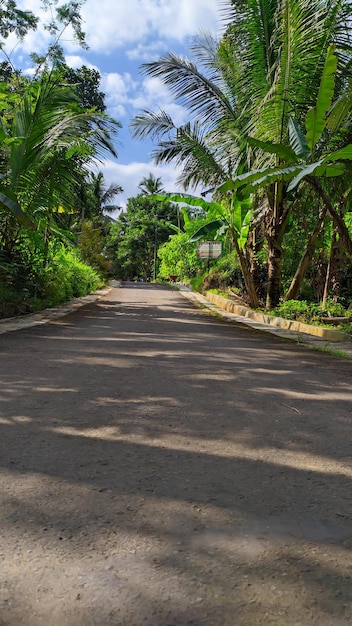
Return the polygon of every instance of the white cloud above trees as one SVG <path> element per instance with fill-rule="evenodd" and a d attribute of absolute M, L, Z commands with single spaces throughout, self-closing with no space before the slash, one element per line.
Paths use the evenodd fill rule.
<path fill-rule="evenodd" d="M 119 157 L 118 162 L 108 161 L 101 168 L 108 181 L 121 184 L 125 190 L 120 199 L 124 206 L 127 198 L 138 193 L 138 183 L 151 172 L 157 177 L 161 177 L 167 191 L 175 191 L 175 183 L 178 173 L 174 167 L 156 167 L 150 162 L 151 142 L 141 142 L 132 139 L 128 124 L 132 117 L 144 109 L 164 109 L 178 126 L 188 121 L 185 109 L 174 101 L 170 93 L 158 79 L 143 76 L 139 71 L 140 63 L 152 61 L 169 51 L 175 51 L 185 55 L 189 53 L 186 45 L 189 37 L 205 30 L 219 32 L 218 18 L 222 0 L 129 0 L 125 3 L 121 0 L 86 0 L 81 6 L 82 25 L 89 47 L 88 51 L 82 50 L 70 32 L 66 32 L 60 43 L 63 47 L 67 63 L 75 69 L 84 65 L 98 70 L 101 75 L 101 89 L 104 93 L 108 114 L 122 122 L 121 146 L 117 146 Z M 28 55 L 34 51 L 38 54 L 45 53 L 50 43 L 49 33 L 40 27 L 36 32 L 30 33 L 21 44 L 11 35 L 5 50 L 13 55 L 15 65 L 20 67 L 30 76 L 33 64 Z M 42 0 L 17 0 L 18 7 L 32 12 L 47 22 L 50 16 L 41 10 Z"/>

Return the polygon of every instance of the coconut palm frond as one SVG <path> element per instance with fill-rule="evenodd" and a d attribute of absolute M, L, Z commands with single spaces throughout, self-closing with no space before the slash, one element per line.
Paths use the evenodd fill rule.
<path fill-rule="evenodd" d="M 190 51 L 194 57 L 205 71 L 204 72 L 209 80 L 210 80 L 220 87 L 224 88 L 224 83 L 222 75 L 219 71 L 219 40 L 212 34 L 208 32 L 202 31 L 192 39 L 190 46 Z"/>
<path fill-rule="evenodd" d="M 160 109 L 156 112 L 154 112 L 145 109 L 143 112 L 135 116 L 135 118 L 131 121 L 130 126 L 133 136 L 139 139 L 143 139 L 150 137 L 153 141 L 157 141 L 167 134 L 174 132 L 176 128 L 174 123 L 170 116 L 164 111 Z"/>
<path fill-rule="evenodd" d="M 205 124 L 212 128 L 216 125 L 218 121 L 224 117 L 230 118 L 234 119 L 234 111 L 231 103 L 219 86 L 202 74 L 195 64 L 187 58 L 183 58 L 173 53 L 169 53 L 165 57 L 161 57 L 158 61 L 142 65 L 142 69 L 143 73 L 149 76 L 160 79 L 162 83 L 169 87 L 171 93 L 179 101 L 181 105 L 185 106 L 191 115 L 197 118 L 201 118 Z"/>
<path fill-rule="evenodd" d="M 156 164 L 174 163 L 176 167 L 182 167 L 182 173 L 179 180 L 187 190 L 190 186 L 200 184 L 207 185 L 221 182 L 225 180 L 228 174 L 218 161 L 207 143 L 207 139 L 197 124 L 192 127 L 189 123 L 177 129 L 174 137 L 168 141 L 161 142 L 152 155 Z"/>
<path fill-rule="evenodd" d="M 35 161 L 39 162 L 47 157 L 48 152 L 55 151 L 57 155 L 66 152 L 66 157 L 74 155 L 102 159 L 107 153 L 117 156 L 113 141 L 121 127 L 120 123 L 102 113 L 89 113 L 72 110 L 74 99 L 56 83 L 44 78 L 40 85 L 37 93 L 29 92 L 24 97 L 21 103 L 21 108 L 15 112 L 11 134 L 13 141 L 9 154 L 11 178 L 11 186 L 15 190 L 21 178 L 27 171 L 32 169 Z"/>

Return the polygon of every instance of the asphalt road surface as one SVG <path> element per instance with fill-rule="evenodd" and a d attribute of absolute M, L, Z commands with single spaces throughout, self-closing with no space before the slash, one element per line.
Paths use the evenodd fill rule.
<path fill-rule="evenodd" d="M 98 301 L 50 323 L 0 336 L 0 626 L 316 626 L 352 626 L 352 498 L 351 479 L 352 363 L 219 319 L 193 306 L 182 294 L 168 287 L 133 283 L 111 290 Z"/>

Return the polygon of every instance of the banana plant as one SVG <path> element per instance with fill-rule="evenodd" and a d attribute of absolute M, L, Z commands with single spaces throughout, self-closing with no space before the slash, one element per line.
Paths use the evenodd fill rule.
<path fill-rule="evenodd" d="M 207 222 L 191 234 L 190 241 L 196 242 L 210 235 L 216 238 L 222 236 L 229 235 L 233 246 L 236 251 L 251 306 L 255 308 L 259 308 L 259 302 L 245 249 L 245 245 L 247 241 L 252 216 L 251 201 L 250 195 L 240 200 L 234 194 L 223 202 L 213 201 L 208 201 L 203 198 L 187 194 L 171 194 L 158 195 L 154 197 L 159 200 L 167 200 L 177 203 L 182 203 L 190 206 L 203 208 L 207 216 Z"/>
<path fill-rule="evenodd" d="M 328 128 L 329 122 L 329 112 L 332 107 L 337 69 L 337 57 L 332 44 L 327 51 L 318 94 L 315 106 L 308 110 L 305 119 L 305 134 L 294 117 L 289 118 L 288 126 L 289 146 L 262 141 L 252 137 L 248 137 L 248 144 L 267 153 L 275 155 L 280 165 L 250 171 L 234 178 L 219 187 L 219 193 L 236 193 L 245 197 L 261 188 L 266 188 L 284 182 L 286 194 L 292 194 L 304 180 L 311 185 L 322 200 L 324 208 L 319 215 L 317 224 L 312 236 L 316 239 L 324 222 L 325 214 L 329 214 L 339 232 L 350 255 L 352 255 L 352 241 L 347 227 L 343 219 L 336 209 L 332 198 L 324 189 L 321 183 L 322 179 L 336 178 L 346 174 L 346 161 L 352 160 L 352 143 L 334 151 L 321 150 L 324 134 Z M 289 289 L 289 297 L 294 297 L 301 281 L 302 268 L 299 268 L 299 282 L 295 276 L 295 288 Z M 308 267 L 309 257 L 305 257 L 304 266 L 304 272 Z M 286 220 L 281 231 L 282 238 L 289 219 Z M 313 241 L 309 241 L 309 249 L 314 251 Z"/>
<path fill-rule="evenodd" d="M 334 52 L 334 46 L 330 45 L 328 49 L 316 104 L 313 108 L 309 109 L 305 118 L 306 134 L 301 130 L 297 121 L 293 118 L 289 119 L 289 136 L 290 146 L 265 142 L 249 137 L 247 143 L 279 157 L 281 165 L 277 167 L 269 167 L 251 171 L 234 178 L 219 187 L 220 192 L 236 191 L 241 189 L 241 194 L 245 196 L 255 191 L 260 187 L 264 187 L 279 181 L 287 181 L 287 193 L 294 191 L 303 180 L 309 182 L 321 196 L 322 190 L 318 183 L 319 179 L 337 177 L 345 173 L 346 169 L 345 160 L 352 160 L 352 143 L 336 151 L 323 153 L 319 159 L 315 159 L 319 143 L 328 124 L 328 112 L 332 105 L 337 67 L 337 58 Z M 341 226 L 339 218 L 330 202 L 328 202 L 328 210 L 337 226 Z M 351 254 L 349 242 L 347 246 Z M 323 201 L 327 199 L 324 194 Z"/>

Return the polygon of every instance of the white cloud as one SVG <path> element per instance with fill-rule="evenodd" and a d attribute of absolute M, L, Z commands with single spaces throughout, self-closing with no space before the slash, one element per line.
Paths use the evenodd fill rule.
<path fill-rule="evenodd" d="M 126 50 L 126 54 L 127 58 L 131 60 L 144 61 L 149 61 L 152 59 L 158 58 L 162 53 L 168 50 L 168 46 L 165 41 L 157 40 L 158 41 L 147 42 L 149 43 L 140 42 L 133 48 Z"/>
<path fill-rule="evenodd" d="M 83 65 L 90 69 L 93 69 L 99 71 L 99 68 L 85 59 L 84 57 L 77 55 L 66 55 L 65 60 L 67 65 L 72 68 L 75 69 L 81 68 Z"/>
<path fill-rule="evenodd" d="M 111 0 L 102 0 L 98 3 L 94 0 L 88 0 L 82 8 L 82 15 L 84 19 L 84 27 L 87 33 L 87 41 L 94 50 L 104 53 L 109 53 L 116 48 L 131 42 L 139 42 L 149 35 L 181 41 L 186 37 L 202 29 L 215 30 L 217 23 L 217 2 L 213 0 L 163 0 L 130 0 L 126 2 L 115 2 Z"/>
<path fill-rule="evenodd" d="M 119 48 L 136 43 L 136 48 L 128 51 L 129 58 L 137 58 L 140 53 L 144 59 L 148 49 L 152 52 L 158 47 L 164 45 L 165 39 L 181 43 L 187 37 L 201 30 L 209 30 L 213 31 L 217 29 L 218 9 L 218 0 L 158 0 L 130 0 L 126 2 L 111 0 L 86 0 L 81 9 L 82 25 L 86 35 L 87 42 L 93 52 L 109 55 Z M 49 33 L 40 28 L 36 32 L 30 33 L 20 47 L 28 53 L 34 50 L 39 53 L 46 51 L 50 40 Z M 40 16 L 44 23 L 48 21 L 49 14 L 42 10 L 42 0 L 17 0 L 18 7 L 25 10 L 31 10 L 36 16 Z M 74 53 L 79 47 L 69 28 L 64 35 L 64 48 L 70 53 Z M 17 43 L 13 36 L 8 42 L 11 47 Z"/>
<path fill-rule="evenodd" d="M 121 74 L 117 73 L 108 73 L 102 75 L 101 88 L 106 96 L 106 103 L 110 114 L 118 119 L 128 116 L 132 117 L 136 112 L 140 112 L 144 109 L 155 110 L 159 108 L 165 110 L 172 118 L 177 126 L 183 124 L 187 119 L 187 112 L 183 107 L 175 103 L 168 89 L 156 78 L 147 78 L 141 81 L 136 80 L 128 73 Z"/>
<path fill-rule="evenodd" d="M 131 101 L 132 95 L 138 84 L 129 73 L 120 74 L 115 72 L 113 73 L 106 73 L 101 75 L 101 89 L 105 94 L 105 101 L 109 115 L 120 120 L 126 117 L 128 114 L 126 107 L 128 107 Z"/>
<path fill-rule="evenodd" d="M 182 124 L 187 120 L 188 116 L 186 110 L 181 105 L 176 104 L 168 88 L 157 78 L 145 78 L 140 85 L 139 91 L 134 98 L 132 98 L 131 103 L 135 111 L 140 111 L 144 109 L 153 110 L 161 109 L 168 113 L 172 118 L 177 127 Z"/>
<path fill-rule="evenodd" d="M 174 167 L 170 166 L 156 166 L 151 163 L 133 162 L 126 165 L 120 164 L 113 161 L 106 161 L 103 165 L 99 164 L 99 170 L 103 172 L 105 181 L 107 186 L 112 183 L 121 185 L 124 189 L 123 193 L 116 197 L 116 203 L 125 209 L 128 198 L 135 197 L 139 192 L 138 185 L 144 177 L 148 177 L 151 172 L 156 177 L 160 177 L 165 191 L 170 192 L 181 191 L 180 187 L 176 187 L 176 180 L 180 172 Z"/>

